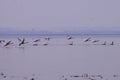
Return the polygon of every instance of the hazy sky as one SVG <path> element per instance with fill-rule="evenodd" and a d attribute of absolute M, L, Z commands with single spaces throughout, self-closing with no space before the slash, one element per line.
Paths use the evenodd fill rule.
<path fill-rule="evenodd" d="M 109 29 L 110 29 L 109 27 L 119 27 L 120 25 L 120 0 L 0 0 L 0 27 L 8 28 L 27 29 L 31 29 L 50 30 L 54 30 L 71 29 L 71 30 L 78 29 L 85 27 L 90 28 L 96 27 L 97 28 L 106 27 Z"/>

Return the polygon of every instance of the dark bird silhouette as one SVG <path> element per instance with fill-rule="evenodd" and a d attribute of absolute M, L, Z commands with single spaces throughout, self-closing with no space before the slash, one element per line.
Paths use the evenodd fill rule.
<path fill-rule="evenodd" d="M 99 78 L 103 79 L 103 76 L 102 75 L 98 75 Z"/>
<path fill-rule="evenodd" d="M 0 73 L 1 77 L 6 78 L 7 76 L 2 72 Z"/>
<path fill-rule="evenodd" d="M 50 37 L 47 37 L 47 38 L 44 39 L 47 40 L 49 41 L 50 39 Z"/>
<path fill-rule="evenodd" d="M 21 43 L 20 41 L 19 46 L 23 45 L 24 44 L 28 43 L 30 42 L 25 42 L 25 38 L 24 37 L 22 41 L 21 39 Z"/>
<path fill-rule="evenodd" d="M 0 40 L 0 43 L 4 43 L 6 41 L 4 40 Z"/>
<path fill-rule="evenodd" d="M 14 43 L 10 42 L 12 41 L 8 41 L 4 46 L 4 47 Z"/>
<path fill-rule="evenodd" d="M 4 74 L 5 73 L 1 72 L 0 75 L 3 76 Z"/>
<path fill-rule="evenodd" d="M 120 77 L 119 75 L 115 75 L 114 73 L 113 77 Z"/>
<path fill-rule="evenodd" d="M 29 79 L 32 80 L 36 80 L 33 78 Z"/>
<path fill-rule="evenodd" d="M 25 44 L 25 38 L 22 39 L 24 40 L 20 40 L 21 42 L 20 41 L 19 46 L 22 46 L 20 45 Z"/>
<path fill-rule="evenodd" d="M 39 42 L 41 40 L 39 39 L 35 40 L 32 42 Z"/>
<path fill-rule="evenodd" d="M 19 39 L 17 40 L 21 42 L 22 40 L 20 38 L 16 38 Z"/>
<path fill-rule="evenodd" d="M 106 45 L 107 42 L 106 41 L 101 45 Z"/>
<path fill-rule="evenodd" d="M 69 77 L 81 77 L 78 75 L 72 75 Z"/>
<path fill-rule="evenodd" d="M 47 43 L 42 44 L 45 46 L 49 45 L 48 44 L 48 41 Z"/>
<path fill-rule="evenodd" d="M 97 78 L 103 79 L 103 76 L 101 75 L 93 75 L 90 77 L 99 77 Z"/>
<path fill-rule="evenodd" d="M 84 42 L 86 42 L 91 41 L 91 37 L 87 38 Z"/>
<path fill-rule="evenodd" d="M 90 77 L 87 79 L 92 80 L 97 80 Z"/>
<path fill-rule="evenodd" d="M 38 44 L 33 44 L 33 46 L 38 46 Z"/>
<path fill-rule="evenodd" d="M 69 40 L 73 38 L 72 36 L 68 35 L 67 38 L 67 40 Z"/>
<path fill-rule="evenodd" d="M 114 44 L 113 40 L 112 43 L 109 45 L 114 45 Z"/>
<path fill-rule="evenodd" d="M 90 76 L 87 74 L 82 74 L 81 78 L 82 77 L 85 77 L 86 78 Z"/>
<path fill-rule="evenodd" d="M 101 41 L 99 40 L 95 40 L 91 43 L 95 43 Z"/>
<path fill-rule="evenodd" d="M 69 45 L 73 45 L 73 41 L 68 44 Z"/>
<path fill-rule="evenodd" d="M 63 79 L 66 80 L 67 80 L 67 78 Z"/>

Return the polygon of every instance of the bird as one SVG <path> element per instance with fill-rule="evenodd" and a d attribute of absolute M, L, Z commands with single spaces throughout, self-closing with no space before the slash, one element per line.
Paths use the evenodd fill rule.
<path fill-rule="evenodd" d="M 46 37 L 45 40 L 49 41 L 50 39 L 50 37 Z"/>
<path fill-rule="evenodd" d="M 6 78 L 7 77 L 2 71 L 0 74 L 3 78 Z"/>
<path fill-rule="evenodd" d="M 106 45 L 106 40 L 105 42 L 101 45 Z"/>
<path fill-rule="evenodd" d="M 8 41 L 4 46 L 4 47 L 14 43 L 10 42 L 12 41 Z"/>
<path fill-rule="evenodd" d="M 29 79 L 32 80 L 36 80 L 33 78 Z"/>
<path fill-rule="evenodd" d="M 68 35 L 67 38 L 67 40 L 69 40 L 73 38 L 72 36 Z"/>
<path fill-rule="evenodd" d="M 72 75 L 69 77 L 81 77 L 78 75 Z"/>
<path fill-rule="evenodd" d="M 22 41 L 19 43 L 19 47 L 20 46 L 25 43 L 25 38 L 22 39 L 24 40 L 19 39 L 19 41 Z"/>
<path fill-rule="evenodd" d="M 20 41 L 19 46 L 22 46 L 20 45 L 28 43 L 30 42 L 25 42 L 25 38 L 24 37 L 22 41 L 21 39 L 21 43 Z"/>
<path fill-rule="evenodd" d="M 91 43 L 95 43 L 100 41 L 99 40 L 95 40 Z"/>
<path fill-rule="evenodd" d="M 114 44 L 113 40 L 112 43 L 109 45 L 114 45 Z"/>
<path fill-rule="evenodd" d="M 91 41 L 91 37 L 87 38 L 84 42 L 86 42 Z"/>
<path fill-rule="evenodd" d="M 47 42 L 42 45 L 46 46 L 48 45 L 48 42 Z"/>
<path fill-rule="evenodd" d="M 69 45 L 73 45 L 73 41 L 69 43 Z"/>
<path fill-rule="evenodd" d="M 0 75 L 3 76 L 4 74 L 5 73 L 1 72 Z"/>
<path fill-rule="evenodd" d="M 98 75 L 99 78 L 103 79 L 103 76 L 102 75 Z"/>
<path fill-rule="evenodd" d="M 33 44 L 33 46 L 38 46 L 38 44 Z"/>
<path fill-rule="evenodd" d="M 17 40 L 21 42 L 22 40 L 20 38 L 16 38 L 19 39 Z"/>
<path fill-rule="evenodd" d="M 39 42 L 41 40 L 39 39 L 35 40 L 32 42 Z"/>
<path fill-rule="evenodd" d="M 4 40 L 0 40 L 0 43 L 4 43 L 6 41 Z"/>
<path fill-rule="evenodd" d="M 67 78 L 63 79 L 66 80 L 67 80 Z"/>

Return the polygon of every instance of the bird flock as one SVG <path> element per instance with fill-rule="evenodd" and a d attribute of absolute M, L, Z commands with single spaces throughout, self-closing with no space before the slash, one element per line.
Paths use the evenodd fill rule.
<path fill-rule="evenodd" d="M 120 80 L 120 75 L 117 74 L 109 75 L 93 74 L 83 73 L 84 74 L 70 75 L 63 75 L 59 76 L 61 75 L 57 76 L 58 77 L 57 80 Z M 17 75 L 13 75 L 7 74 L 3 72 L 1 72 L 0 75 L 0 80 L 42 80 L 40 79 L 44 76 L 36 74 L 32 74 L 28 76 L 22 75 L 24 76 Z M 51 80 L 50 78 L 49 80 Z M 46 76 L 47 78 L 47 75 Z"/>
<path fill-rule="evenodd" d="M 30 42 L 29 41 L 25 41 L 27 40 L 23 37 L 24 38 L 17 38 L 18 42 L 17 44 L 18 46 L 22 46 L 26 44 L 32 44 L 32 46 L 38 46 L 41 41 L 40 37 L 39 39 L 36 39 Z M 11 40 L 8 41 L 4 40 L 0 40 L 0 46 L 5 47 L 7 47 L 11 45 L 15 44 L 15 42 Z M 95 44 L 100 42 L 100 40 L 95 40 L 91 38 L 93 37 L 87 37 L 89 38 L 85 38 L 82 42 L 83 44 L 86 43 L 84 44 L 90 43 Z M 74 45 L 75 41 L 74 42 L 75 37 L 68 35 L 68 37 L 67 35 L 65 39 L 69 42 L 66 44 L 70 45 Z M 45 39 L 44 37 L 44 43 L 42 45 L 46 46 L 49 45 L 49 41 L 52 39 L 50 37 L 46 37 Z M 105 40 L 100 44 L 98 45 L 115 45 L 114 41 L 111 41 L 111 43 L 107 44 L 107 41 Z M 58 43 L 59 43 L 59 42 L 58 41 Z"/>

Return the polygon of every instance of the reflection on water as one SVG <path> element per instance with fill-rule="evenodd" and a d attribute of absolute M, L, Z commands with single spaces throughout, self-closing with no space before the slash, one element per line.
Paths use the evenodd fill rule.
<path fill-rule="evenodd" d="M 19 46 L 20 41 L 15 37 L 10 38 L 1 38 L 1 40 L 5 40 L 5 42 L 1 43 L 0 44 L 0 76 L 1 74 L 0 79 L 11 80 L 40 80 L 38 79 L 47 80 L 79 80 L 83 79 L 90 80 L 119 80 L 120 74 L 120 62 L 119 64 L 120 57 L 119 59 L 120 53 L 119 55 L 120 49 L 119 50 L 120 44 L 120 38 L 118 37 L 86 37 L 78 37 L 72 36 L 72 38 L 67 38 L 68 36 L 66 37 L 55 38 L 53 37 L 48 40 L 48 37 L 29 37 L 25 38 L 25 42 L 29 42 L 29 43 Z M 4 46 L 8 41 L 12 41 L 14 43 L 9 45 L 4 47 Z M 106 45 L 102 45 L 102 44 L 106 41 Z M 104 78 L 100 79 L 100 74 Z M 83 75 L 82 73 L 86 73 L 87 76 Z M 36 45 L 32 46 L 34 45 L 32 44 L 38 44 Z M 44 44 L 48 44 L 49 45 L 44 45 Z M 99 74 L 99 77 L 95 77 L 98 76 Z"/>

